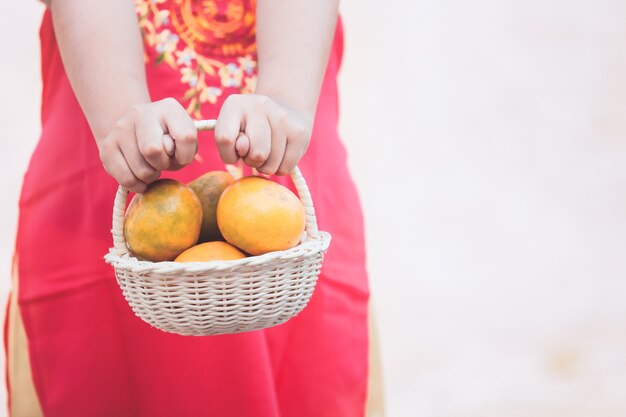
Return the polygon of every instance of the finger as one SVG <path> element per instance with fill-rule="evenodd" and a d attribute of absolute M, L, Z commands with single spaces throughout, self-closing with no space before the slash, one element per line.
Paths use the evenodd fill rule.
<path fill-rule="evenodd" d="M 244 132 L 240 132 L 235 144 L 236 151 L 239 158 L 245 158 L 247 155 L 249 151 L 250 145 L 250 141 L 248 137 Z"/>
<path fill-rule="evenodd" d="M 163 134 L 163 145 L 166 152 L 171 159 L 175 156 L 175 146 L 174 141 L 170 135 L 169 134 L 165 134 L 164 136 Z"/>
<path fill-rule="evenodd" d="M 136 119 L 135 126 L 135 134 L 140 152 L 148 163 L 155 169 L 160 171 L 168 169 L 170 162 L 170 158 L 165 149 L 163 141 L 164 130 L 158 119 L 150 115 L 142 115 Z"/>
<path fill-rule="evenodd" d="M 236 163 L 239 158 L 235 148 L 235 144 L 242 128 L 243 114 L 240 108 L 232 104 L 232 99 L 228 98 L 225 102 L 220 111 L 216 124 L 214 135 L 216 144 L 221 158 L 225 163 L 230 164 Z"/>
<path fill-rule="evenodd" d="M 283 130 L 278 128 L 273 128 L 271 132 L 271 144 L 270 153 L 267 159 L 262 165 L 258 167 L 258 171 L 264 174 L 271 175 L 275 174 L 279 168 L 283 160 L 287 141 L 287 137 Z"/>
<path fill-rule="evenodd" d="M 163 136 L 163 144 L 167 154 L 171 157 L 170 162 L 168 169 L 168 171 L 176 171 L 181 169 L 185 166 L 180 164 L 174 159 L 175 153 L 175 144 L 172 138 L 168 133 Z"/>
<path fill-rule="evenodd" d="M 306 151 L 309 139 L 306 129 L 300 125 L 294 125 L 289 128 L 283 159 L 276 173 L 278 175 L 287 175 L 292 172 Z"/>
<path fill-rule="evenodd" d="M 117 148 L 107 154 L 103 159 L 103 163 L 106 170 L 122 187 L 131 192 L 140 193 L 144 192 L 147 187 L 147 185 L 136 177 L 130 168 L 122 153 L 121 149 Z"/>
<path fill-rule="evenodd" d="M 249 166 L 257 168 L 263 165 L 269 156 L 271 148 L 271 128 L 268 120 L 265 116 L 253 115 L 249 115 L 246 119 L 245 133 L 248 137 L 250 142 L 250 147 L 246 157 L 244 158 L 244 162 Z"/>
<path fill-rule="evenodd" d="M 155 181 L 160 176 L 160 171 L 154 169 L 145 159 L 141 153 L 136 140 L 125 140 L 120 143 L 120 149 L 125 160 L 128 166 L 136 178 L 145 184 L 149 184 Z"/>
<path fill-rule="evenodd" d="M 197 130 L 192 120 L 180 103 L 174 99 L 169 99 L 161 100 L 158 104 L 164 108 L 161 120 L 165 131 L 170 135 L 174 142 L 174 158 L 177 163 L 184 166 L 192 162 L 197 150 Z"/>

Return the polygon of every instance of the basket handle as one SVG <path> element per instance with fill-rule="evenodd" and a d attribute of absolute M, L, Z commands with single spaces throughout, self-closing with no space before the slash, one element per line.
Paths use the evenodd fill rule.
<path fill-rule="evenodd" d="M 118 255 L 128 254 L 128 250 L 124 234 L 124 224 L 126 204 L 129 192 L 120 185 L 118 188 L 114 202 L 112 225 L 112 232 L 114 247 Z M 296 166 L 290 175 L 305 210 L 306 218 L 306 232 L 308 237 L 316 240 L 319 236 L 319 232 L 314 208 L 309 189 L 303 176 L 299 168 Z M 203 131 L 214 130 L 216 123 L 215 119 L 194 121 L 197 131 Z"/>

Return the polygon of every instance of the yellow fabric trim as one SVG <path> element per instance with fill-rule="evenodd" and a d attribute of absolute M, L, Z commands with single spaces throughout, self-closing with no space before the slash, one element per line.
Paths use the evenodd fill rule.
<path fill-rule="evenodd" d="M 10 304 L 8 314 L 8 338 L 7 345 L 8 351 L 7 366 L 9 382 L 10 412 L 10 417 L 42 417 L 43 415 L 33 382 L 28 349 L 27 339 L 17 301 L 18 287 L 19 287 L 18 278 L 17 257 L 16 255 L 13 265 L 13 290 L 10 297 Z"/>
<path fill-rule="evenodd" d="M 369 368 L 368 391 L 366 407 L 366 417 L 385 417 L 383 379 L 379 337 L 375 320 L 374 309 L 371 301 L 370 303 L 369 316 Z"/>

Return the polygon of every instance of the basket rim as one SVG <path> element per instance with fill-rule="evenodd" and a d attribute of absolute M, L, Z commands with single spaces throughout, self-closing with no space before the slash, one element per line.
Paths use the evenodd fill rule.
<path fill-rule="evenodd" d="M 160 273 L 164 274 L 183 273 L 198 273 L 218 271 L 231 271 L 237 267 L 264 266 L 278 259 L 300 259 L 313 256 L 328 249 L 332 236 L 327 232 L 320 231 L 317 238 L 312 238 L 308 236 L 306 240 L 294 247 L 286 250 L 269 252 L 265 254 L 250 256 L 245 258 L 233 260 L 202 262 L 185 262 L 165 261 L 155 262 L 139 259 L 126 252 L 122 253 L 114 247 L 110 248 L 108 253 L 104 256 L 105 262 L 112 265 L 115 269 L 128 270 L 137 273 Z"/>

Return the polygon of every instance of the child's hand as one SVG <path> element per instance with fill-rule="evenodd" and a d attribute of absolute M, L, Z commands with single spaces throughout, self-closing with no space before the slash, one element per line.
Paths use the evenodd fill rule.
<path fill-rule="evenodd" d="M 215 140 L 222 160 L 226 163 L 234 163 L 241 157 L 246 164 L 257 169 L 259 172 L 270 175 L 274 174 L 283 175 L 289 174 L 293 170 L 304 154 L 309 144 L 312 122 L 296 111 L 280 104 L 268 97 L 261 95 L 250 94 L 248 95 L 231 95 L 225 101 L 220 111 L 215 130 Z"/>
<path fill-rule="evenodd" d="M 127 190 L 140 193 L 146 190 L 147 185 L 159 178 L 161 171 L 179 169 L 192 161 L 197 151 L 197 132 L 192 120 L 185 110 L 176 100 L 170 98 L 159 101 L 136 106 L 127 114 L 118 120 L 114 127 L 104 139 L 98 142 L 100 157 L 106 171 Z"/>

